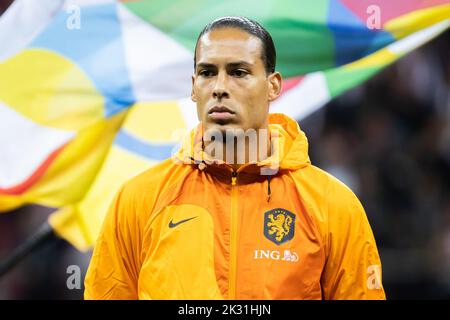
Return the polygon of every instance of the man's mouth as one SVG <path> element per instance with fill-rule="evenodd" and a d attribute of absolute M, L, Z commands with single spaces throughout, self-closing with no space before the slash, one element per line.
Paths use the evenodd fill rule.
<path fill-rule="evenodd" d="M 235 118 L 235 112 L 224 106 L 213 106 L 208 112 L 208 117 L 215 121 L 224 121 L 231 120 L 234 116 Z"/>

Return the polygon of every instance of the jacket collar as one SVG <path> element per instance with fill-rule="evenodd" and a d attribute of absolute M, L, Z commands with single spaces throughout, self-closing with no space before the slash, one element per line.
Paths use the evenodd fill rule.
<path fill-rule="evenodd" d="M 237 172 L 249 174 L 265 174 L 263 172 L 270 175 L 270 172 L 276 172 L 279 170 L 295 170 L 306 166 L 310 164 L 308 152 L 308 143 L 306 135 L 300 128 L 297 122 L 291 118 L 283 114 L 275 114 L 269 114 L 268 120 L 272 151 L 270 157 L 258 162 L 246 164 L 240 167 Z M 192 164 L 197 165 L 199 170 L 209 169 L 208 171 L 219 174 L 221 170 L 226 170 L 228 174 L 232 172 L 232 167 L 221 160 L 216 160 L 210 157 L 203 149 L 203 127 L 200 122 L 190 133 L 187 139 L 184 140 L 182 146 L 174 156 L 176 160 L 186 164 Z M 260 171 L 264 168 L 266 171 Z"/>

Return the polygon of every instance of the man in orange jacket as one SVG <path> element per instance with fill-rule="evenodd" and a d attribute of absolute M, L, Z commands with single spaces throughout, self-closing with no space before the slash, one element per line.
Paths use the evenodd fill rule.
<path fill-rule="evenodd" d="M 116 196 L 105 219 L 85 280 L 85 299 L 386 299 L 381 280 L 381 264 L 375 241 L 363 207 L 350 189 L 334 177 L 311 164 L 308 154 L 307 138 L 295 121 L 282 114 L 269 114 L 269 104 L 280 95 L 282 77 L 275 69 L 275 49 L 270 34 L 255 21 L 239 17 L 224 17 L 211 22 L 200 34 L 195 52 L 195 72 L 192 78 L 192 99 L 196 103 L 200 123 L 192 132 L 177 154 L 125 183 Z"/>

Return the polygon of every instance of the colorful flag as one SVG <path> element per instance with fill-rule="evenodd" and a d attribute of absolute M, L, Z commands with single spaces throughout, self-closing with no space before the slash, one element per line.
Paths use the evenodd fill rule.
<path fill-rule="evenodd" d="M 332 98 L 361 83 L 389 64 L 448 29 L 450 25 L 450 0 L 377 0 L 282 0 L 213 1 L 197 0 L 142 0 L 122 2 L 107 0 L 53 0 L 35 1 L 17 0 L 0 18 L 0 211 L 7 211 L 31 202 L 60 209 L 50 216 L 50 222 L 57 233 L 82 251 L 88 249 L 95 241 L 108 205 L 120 185 L 126 180 L 171 155 L 177 141 L 173 134 L 176 130 L 193 128 L 197 121 L 195 105 L 189 99 L 193 66 L 193 51 L 198 34 L 204 26 L 215 18 L 227 15 L 242 15 L 257 20 L 272 33 L 277 50 L 277 68 L 285 78 L 282 96 L 271 105 L 271 112 L 281 112 L 300 120 L 319 108 Z"/>

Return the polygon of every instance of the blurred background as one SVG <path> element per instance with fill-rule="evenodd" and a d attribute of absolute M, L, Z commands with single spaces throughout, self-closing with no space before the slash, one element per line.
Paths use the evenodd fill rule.
<path fill-rule="evenodd" d="M 448 30 L 427 44 L 404 57 L 363 84 L 334 99 L 325 106 L 299 122 L 309 140 L 311 162 L 336 176 L 345 183 L 357 194 L 365 208 L 379 248 L 383 267 L 383 281 L 388 299 L 450 299 L 450 46 L 450 34 Z M 79 265 L 83 279 L 92 253 L 81 253 L 63 240 L 55 238 L 27 257 L 8 273 L 0 278 L 0 299 L 82 299 L 84 288 L 69 290 L 66 285 L 68 265 Z M 0 258 L 6 257 L 44 222 L 54 209 L 31 205 L 0 215 Z M 0 13 L 4 11 L 11 1 L 0 1 Z"/>
<path fill-rule="evenodd" d="M 362 85 L 349 91 L 328 104 L 324 108 L 299 123 L 309 138 L 312 162 L 330 172 L 351 187 L 359 197 L 365 208 L 379 248 L 383 267 L 383 283 L 389 299 L 450 299 L 450 59 L 450 32 L 447 31 L 436 39 L 401 59 Z"/>

